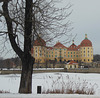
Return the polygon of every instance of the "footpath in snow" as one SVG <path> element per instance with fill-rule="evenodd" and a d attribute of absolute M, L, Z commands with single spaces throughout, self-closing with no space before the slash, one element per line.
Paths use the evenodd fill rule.
<path fill-rule="evenodd" d="M 32 94 L 0 94 L 0 98 L 100 98 L 100 96 L 90 95 L 77 95 L 75 94 L 76 95 L 70 94 L 38 94 L 40 95 L 34 94 L 36 95 Z"/>

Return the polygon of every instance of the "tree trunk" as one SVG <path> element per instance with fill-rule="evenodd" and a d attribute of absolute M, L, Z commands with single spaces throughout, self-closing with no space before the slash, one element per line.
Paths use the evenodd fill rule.
<path fill-rule="evenodd" d="M 22 69 L 21 78 L 19 90 L 19 93 L 32 93 L 32 75 L 33 69 L 34 59 L 35 58 L 31 57 L 30 53 L 29 55 L 25 55 L 27 56 L 23 58 L 25 59 L 22 60 Z"/>
<path fill-rule="evenodd" d="M 31 55 L 31 47 L 32 39 L 31 41 L 32 31 L 32 0 L 26 0 L 25 15 L 25 25 L 24 40 L 24 56 L 25 57 L 21 58 L 22 62 L 22 71 L 20 84 L 19 93 L 32 93 L 32 75 L 33 69 L 34 59 Z"/>

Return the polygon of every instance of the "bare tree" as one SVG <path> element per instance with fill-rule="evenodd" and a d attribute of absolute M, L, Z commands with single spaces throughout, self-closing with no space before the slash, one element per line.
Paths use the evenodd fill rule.
<path fill-rule="evenodd" d="M 41 37 L 45 39 L 47 42 L 53 40 L 54 38 L 58 38 L 64 36 L 62 35 L 66 35 L 68 38 L 68 32 L 72 29 L 69 29 L 70 24 L 71 23 L 65 19 L 72 13 L 66 13 L 66 11 L 72 6 L 69 4 L 63 8 L 56 8 L 55 5 L 58 1 L 52 0 L 15 0 L 0 0 L 0 6 L 1 4 L 0 11 L 0 20 L 5 27 L 4 29 L 0 31 L 0 35 L 4 38 L 5 36 L 5 42 L 4 40 L 3 46 L 4 44 L 3 50 L 6 45 L 4 43 L 6 43 L 8 39 L 9 40 L 13 49 L 15 52 L 20 58 L 22 62 L 22 67 L 21 80 L 19 89 L 19 93 L 31 93 L 32 91 L 32 76 L 33 66 L 35 58 L 31 56 L 31 46 L 35 45 L 34 44 L 34 40 L 37 38 L 39 38 L 40 33 L 41 35 Z M 66 22 L 64 21 L 66 20 Z"/>

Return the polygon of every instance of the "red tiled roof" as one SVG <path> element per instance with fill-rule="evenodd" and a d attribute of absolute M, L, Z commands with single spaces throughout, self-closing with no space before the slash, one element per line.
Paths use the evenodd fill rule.
<path fill-rule="evenodd" d="M 77 51 L 78 49 L 78 47 L 74 44 L 73 44 L 67 49 L 70 51 Z"/>
<path fill-rule="evenodd" d="M 77 47 L 77 51 L 80 47 L 80 46 L 79 44 Z"/>
<path fill-rule="evenodd" d="M 52 51 L 53 47 L 47 47 L 47 49 L 51 49 Z"/>
<path fill-rule="evenodd" d="M 80 45 L 81 47 L 84 46 L 82 47 L 87 46 L 92 46 L 92 42 L 90 40 L 86 39 L 84 39 L 81 43 Z"/>
<path fill-rule="evenodd" d="M 57 42 L 54 46 L 54 47 L 61 48 L 68 48 L 59 42 Z"/>
<path fill-rule="evenodd" d="M 34 41 L 34 46 L 46 46 L 46 42 L 41 38 L 40 37 L 38 38 Z"/>
<path fill-rule="evenodd" d="M 73 61 L 71 61 L 67 64 L 78 64 L 78 63 L 72 60 Z"/>

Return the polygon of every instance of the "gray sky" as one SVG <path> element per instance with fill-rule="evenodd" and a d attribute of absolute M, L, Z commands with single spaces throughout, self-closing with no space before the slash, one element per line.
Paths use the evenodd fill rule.
<path fill-rule="evenodd" d="M 75 39 L 76 46 L 77 45 L 79 45 L 84 38 L 86 33 L 88 35 L 88 39 L 92 41 L 93 46 L 94 50 L 94 54 L 100 54 L 100 45 L 99 47 L 100 43 L 100 0 L 64 0 L 63 3 L 63 5 L 67 4 L 69 1 L 72 5 L 73 3 L 72 10 L 73 8 L 73 13 L 71 14 L 70 19 L 73 23 L 73 25 L 74 29 L 70 32 L 74 35 L 77 34 L 76 38 Z"/>
<path fill-rule="evenodd" d="M 69 4 L 67 3 L 71 3 L 73 5 L 71 9 L 73 9 L 73 11 L 69 18 L 73 23 L 72 26 L 75 28 L 69 33 L 71 33 L 74 35 L 78 34 L 77 35 L 75 39 L 75 44 L 78 45 L 79 45 L 84 38 L 85 38 L 85 34 L 89 35 L 88 36 L 88 39 L 92 41 L 93 46 L 94 50 L 94 54 L 100 54 L 100 46 L 99 48 L 100 42 L 100 0 L 63 0 L 62 4 L 61 5 L 63 6 Z M 12 57 L 13 53 L 12 51 L 11 53 L 6 55 L 6 56 L 3 57 L 6 58 Z M 65 46 L 71 45 L 71 43 L 67 45 Z"/>

